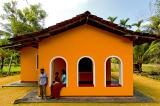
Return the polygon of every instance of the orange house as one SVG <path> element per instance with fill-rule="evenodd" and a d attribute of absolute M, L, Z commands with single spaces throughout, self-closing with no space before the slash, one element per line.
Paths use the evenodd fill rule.
<path fill-rule="evenodd" d="M 44 68 L 48 77 L 47 96 L 51 96 L 51 87 L 54 80 L 54 76 L 55 72 L 61 73 L 62 68 L 66 70 L 67 80 L 66 88 L 65 86 L 61 92 L 61 96 L 133 96 L 133 45 L 140 44 L 147 42 L 150 42 L 159 38 L 154 35 L 150 36 L 146 33 L 140 33 L 131 31 L 119 26 L 116 24 L 107 21 L 103 19 L 91 14 L 88 11 L 71 19 L 64 21 L 53 26 L 47 28 L 40 31 L 16 37 L 11 39 L 13 45 L 7 45 L 4 47 L 9 47 L 17 49 L 20 51 L 21 61 L 21 82 L 34 82 L 38 81 L 39 77 L 39 69 Z M 119 77 L 118 84 L 112 83 L 111 72 L 111 58 L 115 57 L 119 62 Z"/>

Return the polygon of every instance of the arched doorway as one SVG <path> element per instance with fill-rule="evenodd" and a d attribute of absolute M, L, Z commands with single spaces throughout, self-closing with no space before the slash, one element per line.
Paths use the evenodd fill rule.
<path fill-rule="evenodd" d="M 94 62 L 92 58 L 90 57 L 81 57 L 78 62 L 78 67 L 77 65 L 78 69 L 78 75 L 77 78 L 78 76 L 77 80 L 79 80 L 77 82 L 79 87 L 93 87 L 95 84 L 95 75 Z"/>
<path fill-rule="evenodd" d="M 105 70 L 104 68 L 105 72 L 105 84 L 106 88 L 108 86 L 109 88 L 109 86 L 113 87 L 111 86 L 115 87 L 122 86 L 123 84 L 123 69 L 122 64 L 123 66 L 122 61 L 118 56 L 112 56 L 108 57 L 105 61 Z M 112 75 L 114 74 L 117 74 L 118 76 L 118 78 L 116 78 Z"/>
<path fill-rule="evenodd" d="M 58 72 L 59 74 L 60 80 L 62 77 L 62 70 L 65 70 L 66 72 L 66 79 L 67 83 L 66 81 L 66 87 L 68 83 L 67 84 L 68 80 L 68 68 L 66 59 L 60 56 L 56 56 L 58 57 L 54 57 L 51 61 L 50 66 L 50 87 L 52 85 L 55 79 L 55 73 Z"/>

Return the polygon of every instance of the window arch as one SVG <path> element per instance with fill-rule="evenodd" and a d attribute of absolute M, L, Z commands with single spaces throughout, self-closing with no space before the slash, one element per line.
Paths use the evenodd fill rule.
<path fill-rule="evenodd" d="M 80 58 L 77 63 L 77 86 L 82 87 L 91 87 L 95 86 L 95 66 L 94 62 L 92 58 L 88 56 L 84 56 Z"/>
<path fill-rule="evenodd" d="M 108 86 L 114 86 L 112 87 L 116 86 L 115 87 L 119 86 L 123 86 L 123 64 L 121 58 L 120 58 L 117 56 L 108 56 L 110 57 L 106 58 L 104 65 L 105 66 L 104 71 L 105 75 L 104 73 L 105 77 L 104 75 L 105 80 L 104 78 L 105 82 L 105 87 Z M 114 78 L 112 75 L 113 72 L 117 72 L 118 74 L 118 79 Z"/>
<path fill-rule="evenodd" d="M 66 86 L 68 86 L 68 65 L 67 61 L 64 57 L 60 56 L 55 56 L 57 57 L 53 57 L 51 60 L 50 65 L 50 87 L 53 83 L 55 78 L 55 72 L 59 72 L 60 78 L 61 80 L 61 71 L 64 70 L 66 71 Z"/>

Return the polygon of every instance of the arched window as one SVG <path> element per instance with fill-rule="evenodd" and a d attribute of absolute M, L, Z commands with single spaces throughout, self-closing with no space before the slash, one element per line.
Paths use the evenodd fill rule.
<path fill-rule="evenodd" d="M 109 86 L 113 87 L 111 86 L 115 87 L 114 86 L 116 87 L 124 85 L 123 84 L 123 73 L 122 73 L 123 71 L 122 66 L 122 62 L 120 58 L 116 56 L 112 56 L 108 58 L 107 58 L 105 62 L 105 85 L 106 87 Z"/>
<path fill-rule="evenodd" d="M 94 85 L 94 65 L 92 59 L 88 57 L 85 57 L 81 58 L 78 62 L 78 86 L 81 87 L 93 87 Z"/>
<path fill-rule="evenodd" d="M 50 65 L 50 71 L 51 69 L 50 74 L 50 86 L 54 83 L 55 79 L 55 73 L 58 72 L 59 74 L 60 82 L 62 79 L 62 70 L 65 70 L 66 72 L 66 87 L 67 85 L 67 75 L 68 77 L 67 73 L 68 75 L 67 70 L 67 60 L 66 62 L 65 58 L 58 56 L 54 58 L 53 58 Z"/>

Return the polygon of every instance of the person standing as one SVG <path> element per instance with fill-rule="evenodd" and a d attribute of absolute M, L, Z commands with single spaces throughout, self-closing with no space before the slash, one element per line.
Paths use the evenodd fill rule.
<path fill-rule="evenodd" d="M 39 81 L 40 89 L 40 95 L 42 99 L 46 99 L 46 88 L 48 81 L 48 79 L 44 69 L 42 69 L 44 68 L 40 69 L 40 77 Z"/>
<path fill-rule="evenodd" d="M 62 73 L 62 83 L 65 88 L 66 85 L 66 72 L 63 68 Z"/>

